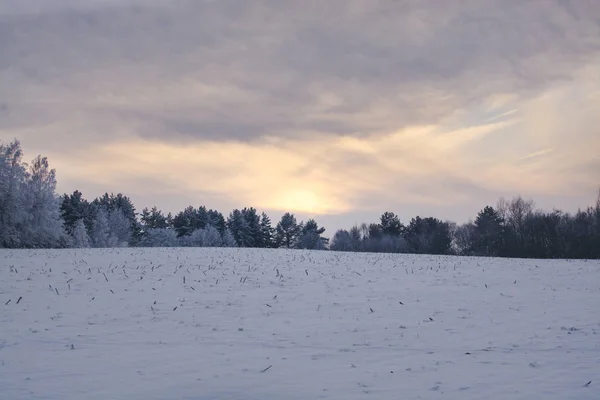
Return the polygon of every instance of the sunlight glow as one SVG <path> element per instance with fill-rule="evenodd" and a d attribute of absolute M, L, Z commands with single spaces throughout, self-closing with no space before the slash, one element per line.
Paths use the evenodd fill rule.
<path fill-rule="evenodd" d="M 283 210 L 289 210 L 299 212 L 319 213 L 320 203 L 318 197 L 312 191 L 303 189 L 296 189 L 285 192 L 281 200 L 281 205 L 274 205 Z"/>

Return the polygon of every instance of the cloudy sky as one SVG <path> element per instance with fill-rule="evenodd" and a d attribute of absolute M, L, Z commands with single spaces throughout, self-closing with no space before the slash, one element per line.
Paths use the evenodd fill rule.
<path fill-rule="evenodd" d="M 277 217 L 286 209 L 302 217 L 314 216 L 330 230 L 376 219 L 385 210 L 395 211 L 405 221 L 416 214 L 465 221 L 487 204 L 519 194 L 534 199 L 539 207 L 572 210 L 592 204 L 600 184 L 600 1 L 594 0 L 141 0 L 1 0 L 0 5 L 0 140 L 20 139 L 29 159 L 41 152 L 57 170 L 61 193 L 81 189 L 89 199 L 106 192 L 123 192 L 134 200 L 138 209 L 155 205 L 167 211 L 205 204 L 227 214 L 233 207 L 253 206 Z"/>

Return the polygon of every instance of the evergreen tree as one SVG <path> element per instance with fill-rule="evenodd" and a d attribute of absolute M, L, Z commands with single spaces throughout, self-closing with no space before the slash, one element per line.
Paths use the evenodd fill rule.
<path fill-rule="evenodd" d="M 262 247 L 267 248 L 277 247 L 276 242 L 275 234 L 276 230 L 272 226 L 271 221 L 267 214 L 263 212 L 260 219 L 260 229 L 261 241 Z"/>
<path fill-rule="evenodd" d="M 383 229 L 381 225 L 373 223 L 368 225 L 368 237 L 371 239 L 381 239 L 384 235 Z"/>
<path fill-rule="evenodd" d="M 421 254 L 450 254 L 452 240 L 450 236 L 450 229 L 448 223 L 442 222 L 436 218 L 428 217 L 423 219 L 418 216 L 412 219 L 406 230 L 405 236 L 411 252 Z"/>
<path fill-rule="evenodd" d="M 385 235 L 393 236 L 398 237 L 403 233 L 404 227 L 401 223 L 398 217 L 392 212 L 384 212 L 380 218 L 380 224 L 382 232 Z"/>
<path fill-rule="evenodd" d="M 594 208 L 590 208 L 590 212 L 589 212 L 593 227 L 591 237 L 591 246 L 592 250 L 590 254 L 590 258 L 594 258 L 596 259 L 600 258 L 600 191 L 599 189 L 597 200 Z"/>
<path fill-rule="evenodd" d="M 72 232 L 76 224 L 79 220 L 83 220 L 87 230 L 91 230 L 93 218 L 90 203 L 85 199 L 80 191 L 75 190 L 71 195 L 65 194 L 61 197 L 60 206 L 60 211 L 64 224 L 65 229 L 69 232 Z"/>
<path fill-rule="evenodd" d="M 325 228 L 319 227 L 317 223 L 314 219 L 309 219 L 305 224 L 301 224 L 301 231 L 298 240 L 297 247 L 301 249 L 321 250 L 326 249 L 330 240 L 321 236 L 325 232 Z"/>
<path fill-rule="evenodd" d="M 503 225 L 504 221 L 498 212 L 490 206 L 486 206 L 483 210 L 478 213 L 474 223 L 474 242 L 473 253 L 477 255 L 496 256 L 500 254 L 503 240 Z"/>
<path fill-rule="evenodd" d="M 247 234 L 246 234 L 249 239 L 245 247 L 264 247 L 264 244 L 262 242 L 262 235 L 260 223 L 260 217 L 257 212 L 255 208 L 249 207 L 251 208 L 244 208 L 241 212 L 246 223 Z"/>
<path fill-rule="evenodd" d="M 276 227 L 277 242 L 287 248 L 291 248 L 295 247 L 301 228 L 298 224 L 294 215 L 290 213 L 285 213 Z"/>
<path fill-rule="evenodd" d="M 227 221 L 227 228 L 233 236 L 236 242 L 239 247 L 252 247 L 254 239 L 251 232 L 247 221 L 243 213 L 239 210 L 235 208 L 230 214 Z"/>
<path fill-rule="evenodd" d="M 167 217 L 163 215 L 162 211 L 155 206 L 151 210 L 144 208 L 140 216 L 141 225 L 144 231 L 151 229 L 166 229 L 169 225 Z"/>
<path fill-rule="evenodd" d="M 192 206 L 188 206 L 182 211 L 176 214 L 172 222 L 173 227 L 177 233 L 177 236 L 180 237 L 191 234 L 194 230 L 199 228 L 197 221 L 197 217 L 196 210 Z"/>
<path fill-rule="evenodd" d="M 217 229 L 222 236 L 225 232 L 226 228 L 226 221 L 222 213 L 212 209 L 207 212 L 207 213 L 209 224 Z"/>
<path fill-rule="evenodd" d="M 194 228 L 197 229 L 205 229 L 210 222 L 209 219 L 209 214 L 207 209 L 205 206 L 201 206 L 197 208 L 196 213 Z"/>

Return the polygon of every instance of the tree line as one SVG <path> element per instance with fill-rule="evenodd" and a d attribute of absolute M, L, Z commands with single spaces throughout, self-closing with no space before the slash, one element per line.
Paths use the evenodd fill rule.
<path fill-rule="evenodd" d="M 38 156 L 29 164 L 24 162 L 21 144 L 16 140 L 10 143 L 0 143 L 0 248 L 94 248 L 135 246 L 144 247 L 225 247 L 288 248 L 343 251 L 432 254 L 448 254 L 482 256 L 551 258 L 600 258 L 600 192 L 595 206 L 570 214 L 555 210 L 550 213 L 535 209 L 532 201 L 517 197 L 509 201 L 501 199 L 495 207 L 485 206 L 473 221 L 460 225 L 430 217 L 414 217 L 404 225 L 394 212 L 384 212 L 377 222 L 337 231 L 330 241 L 324 235 L 325 229 L 314 220 L 298 221 L 293 213 L 287 213 L 274 225 L 267 214 L 252 207 L 232 210 L 227 216 L 216 210 L 190 206 L 175 214 L 165 214 L 156 207 L 143 209 L 139 214 L 130 198 L 122 194 L 105 194 L 89 202 L 78 189 L 70 194 L 56 195 L 56 171 L 50 168 L 47 157 Z"/>
<path fill-rule="evenodd" d="M 0 143 L 0 248 L 81 248 L 92 247 L 96 248 L 138 246 L 147 247 L 201 246 L 206 247 L 238 247 L 324 249 L 328 248 L 328 239 L 322 236 L 325 230 L 315 220 L 297 221 L 293 214 L 285 213 L 277 224 L 273 225 L 267 213 L 260 213 L 254 208 L 235 209 L 226 217 L 218 211 L 201 206 L 197 208 L 190 206 L 174 215 L 164 213 L 155 207 L 151 209 L 145 208 L 139 214 L 130 198 L 122 194 L 105 194 L 91 201 L 86 200 L 80 191 L 58 196 L 56 192 L 56 171 L 50 168 L 47 157 L 38 156 L 29 165 L 23 161 L 23 153 L 20 142 L 16 140 L 8 144 Z"/>
<path fill-rule="evenodd" d="M 549 212 L 535 209 L 533 201 L 518 196 L 509 201 L 501 198 L 495 207 L 487 206 L 480 211 L 474 220 L 461 225 L 429 217 L 425 218 L 415 217 L 405 226 L 394 213 L 387 212 L 382 215 L 378 223 L 364 224 L 336 232 L 331 241 L 330 250 L 350 251 L 435 254 L 502 257 L 596 259 L 600 258 L 600 191 L 595 205 L 571 214 L 556 210 Z"/>

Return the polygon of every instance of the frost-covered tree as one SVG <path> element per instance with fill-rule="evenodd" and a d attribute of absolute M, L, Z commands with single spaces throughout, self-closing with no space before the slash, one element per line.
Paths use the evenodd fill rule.
<path fill-rule="evenodd" d="M 343 229 L 336 231 L 331 241 L 330 249 L 334 251 L 356 251 L 349 233 L 347 230 Z"/>
<path fill-rule="evenodd" d="M 223 247 L 238 247 L 238 245 L 233 235 L 229 229 L 226 229 L 223 234 Z"/>
<path fill-rule="evenodd" d="M 232 236 L 226 231 L 224 235 L 221 235 L 217 228 L 207 224 L 205 228 L 196 230 L 190 234 L 178 238 L 179 245 L 186 247 L 232 247 L 236 244 Z"/>
<path fill-rule="evenodd" d="M 182 246 L 189 247 L 221 247 L 222 243 L 222 239 L 221 236 L 215 228 L 209 225 L 208 224 L 205 228 L 197 229 L 189 235 L 183 236 L 179 239 Z"/>
<path fill-rule="evenodd" d="M 181 247 L 203 247 L 203 229 L 197 229 L 190 233 L 191 234 L 184 235 L 178 238 L 178 242 Z"/>
<path fill-rule="evenodd" d="M 56 185 L 56 173 L 54 169 L 50 169 L 48 159 L 45 157 L 38 156 L 32 161 L 28 175 L 27 184 L 26 198 L 25 202 L 29 216 L 22 242 L 26 247 L 58 247 L 65 234 L 62 221 L 60 217 L 60 208 L 58 199 L 55 193 Z"/>
<path fill-rule="evenodd" d="M 362 249 L 362 244 L 365 238 L 362 234 L 361 229 L 357 226 L 355 225 L 350 229 L 349 234 L 351 240 L 352 246 L 355 250 L 356 251 L 361 251 Z"/>
<path fill-rule="evenodd" d="M 72 240 L 71 242 L 74 248 L 90 248 L 90 242 L 89 238 L 83 219 L 79 219 L 79 220 L 75 222 L 74 226 L 71 231 Z"/>
<path fill-rule="evenodd" d="M 178 240 L 176 232 L 172 229 L 166 228 L 151 228 L 147 230 L 146 229 L 140 243 L 140 246 L 145 247 L 174 247 L 178 245 Z"/>
<path fill-rule="evenodd" d="M 221 235 L 217 229 L 211 225 L 207 225 L 202 231 L 201 229 L 202 235 L 202 243 L 203 247 L 223 247 L 223 239 Z"/>
<path fill-rule="evenodd" d="M 66 245 L 66 240 L 59 211 L 58 199 L 55 193 L 56 183 L 55 170 L 50 169 L 48 159 L 41 156 L 36 157 L 28 167 L 22 160 L 22 150 L 19 142 L 15 140 L 7 145 L 0 143 L 0 247 L 56 247 Z"/>
<path fill-rule="evenodd" d="M 111 236 L 110 228 L 107 213 L 103 207 L 98 207 L 96 210 L 95 217 L 92 224 L 92 229 L 90 234 L 90 238 L 92 246 L 96 248 L 105 248 L 111 246 L 110 236 Z"/>
<path fill-rule="evenodd" d="M 346 230 L 338 230 L 331 241 L 330 249 L 336 251 L 358 251 L 384 253 L 404 253 L 408 251 L 408 245 L 406 241 L 403 237 L 394 236 L 383 234 L 380 229 L 378 224 L 372 224 L 367 227 L 368 234 L 364 234 L 365 229 L 356 226 L 352 228 L 350 232 Z M 374 232 L 373 236 L 370 235 Z"/>
<path fill-rule="evenodd" d="M 132 238 L 132 228 L 130 220 L 125 215 L 121 209 L 114 209 L 108 212 L 108 224 L 110 233 L 109 238 L 109 247 L 127 247 Z"/>
<path fill-rule="evenodd" d="M 362 246 L 363 251 L 369 252 L 386 253 L 406 253 L 408 250 L 408 245 L 404 237 L 400 237 L 387 235 L 384 235 L 380 237 L 368 237 L 363 239 Z"/>
<path fill-rule="evenodd" d="M 104 195 L 96 199 L 91 204 L 96 208 L 103 207 L 107 214 L 114 210 L 120 210 L 129 222 L 129 224 L 131 231 L 131 236 L 130 240 L 131 244 L 135 244 L 141 239 L 141 227 L 137 218 L 134 204 L 129 197 L 128 197 L 120 193 L 116 194 L 118 195 L 105 193 Z"/>
<path fill-rule="evenodd" d="M 27 171 L 26 166 L 22 161 L 23 155 L 20 142 L 16 140 L 7 144 L 0 142 L 0 247 L 17 247 L 21 246 L 21 233 L 28 217 L 26 209 L 23 207 L 25 199 Z"/>

